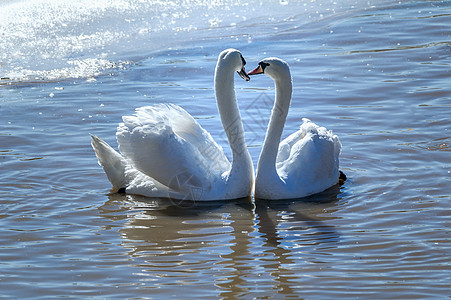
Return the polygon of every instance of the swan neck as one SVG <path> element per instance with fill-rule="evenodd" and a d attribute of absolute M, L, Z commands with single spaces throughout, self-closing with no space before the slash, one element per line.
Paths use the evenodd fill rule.
<path fill-rule="evenodd" d="M 245 142 L 244 131 L 234 89 L 234 74 L 235 72 L 232 67 L 226 64 L 227 63 L 218 62 L 215 73 L 215 91 L 218 109 L 222 124 L 227 136 L 227 138 L 231 148 L 233 159 L 232 163 L 236 163 L 236 161 L 241 159 L 244 157 L 247 161 L 248 152 L 247 147 Z"/>
<path fill-rule="evenodd" d="M 288 76 L 284 76 L 284 78 L 275 78 L 275 101 L 273 106 L 267 131 L 261 154 L 258 162 L 257 173 L 263 172 L 269 174 L 276 172 L 276 161 L 279 145 L 289 109 L 292 93 L 292 86 L 291 77 L 288 73 Z"/>

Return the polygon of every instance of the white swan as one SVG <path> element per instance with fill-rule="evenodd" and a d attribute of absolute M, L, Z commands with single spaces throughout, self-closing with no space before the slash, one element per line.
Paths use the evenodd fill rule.
<path fill-rule="evenodd" d="M 98 159 L 114 189 L 150 197 L 165 197 L 184 200 L 218 200 L 233 199 L 250 196 L 253 188 L 254 174 L 252 162 L 245 141 L 243 127 L 235 96 L 234 85 L 234 72 L 238 72 L 242 78 L 249 81 L 249 77 L 244 69 L 245 61 L 239 51 L 234 49 L 227 49 L 220 53 L 215 70 L 214 84 L 218 110 L 232 151 L 232 164 L 228 161 L 222 149 L 212 138 L 210 134 L 199 125 L 197 121 L 182 108 L 173 104 L 149 106 L 138 108 L 134 116 L 123 116 L 123 122 L 118 127 L 116 135 L 119 146 L 120 154 L 98 137 L 92 136 L 91 143 Z"/>
<path fill-rule="evenodd" d="M 339 182 L 340 175 L 339 166 L 339 156 L 341 149 L 341 144 L 337 136 L 307 119 L 304 119 L 299 131 L 292 134 L 280 143 L 282 133 L 290 105 L 292 92 L 292 80 L 288 64 L 283 60 L 276 58 L 268 58 L 261 61 L 256 69 L 250 72 L 249 75 L 266 74 L 275 81 L 276 97 L 261 154 L 259 158 L 255 183 L 255 197 L 263 199 L 286 199 L 299 198 L 321 192 Z"/>

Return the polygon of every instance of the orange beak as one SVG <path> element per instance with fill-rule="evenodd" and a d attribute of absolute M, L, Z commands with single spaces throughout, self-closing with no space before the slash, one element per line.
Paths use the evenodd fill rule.
<path fill-rule="evenodd" d="M 259 65 L 257 68 L 249 72 L 248 75 L 252 75 L 263 74 L 264 72 L 261 66 Z"/>

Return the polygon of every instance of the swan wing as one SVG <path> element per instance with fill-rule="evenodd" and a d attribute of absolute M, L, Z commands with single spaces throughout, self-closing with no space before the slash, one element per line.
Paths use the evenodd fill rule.
<path fill-rule="evenodd" d="M 280 177 L 286 181 L 287 185 L 296 190 L 303 190 L 307 194 L 311 194 L 320 192 L 337 183 L 339 175 L 338 164 L 339 166 L 339 156 L 341 149 L 341 144 L 337 136 L 323 127 L 319 126 L 307 119 L 303 119 L 303 123 L 300 127 L 300 130 L 287 137 L 281 144 L 276 165 Z"/>
<path fill-rule="evenodd" d="M 308 133 L 304 130 L 298 130 L 290 135 L 286 138 L 280 143 L 278 152 L 276 160 L 276 164 L 281 163 L 289 159 L 291 154 L 291 151 L 295 144 L 302 140 L 305 136 Z"/>
<path fill-rule="evenodd" d="M 172 189 L 178 191 L 188 188 L 210 188 L 206 184 L 212 184 L 226 171 L 230 168 L 230 164 L 225 156 L 221 147 L 212 139 L 211 135 L 200 126 L 196 120 L 180 107 L 175 105 L 158 105 L 138 108 L 134 116 L 123 116 L 123 122 L 119 125 L 116 136 L 118 141 L 120 151 L 132 164 L 134 168 Z"/>

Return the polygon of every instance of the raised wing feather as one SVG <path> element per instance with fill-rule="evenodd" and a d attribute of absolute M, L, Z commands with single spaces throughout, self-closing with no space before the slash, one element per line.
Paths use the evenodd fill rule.
<path fill-rule="evenodd" d="M 129 116 L 123 117 L 123 122 L 118 126 L 117 137 L 120 151 L 133 165 L 136 169 L 153 178 L 165 185 L 175 190 L 197 187 L 205 189 L 205 184 L 210 184 L 224 172 L 230 168 L 230 164 L 221 149 L 204 129 L 182 108 L 175 105 L 158 105 L 144 107 L 137 109 L 135 116 Z"/>
<path fill-rule="evenodd" d="M 290 185 L 299 187 L 303 186 L 303 189 L 321 190 L 322 186 L 331 186 L 334 182 L 338 182 L 338 173 L 339 156 L 341 149 L 341 145 L 337 136 L 323 127 L 317 125 L 307 119 L 303 119 L 303 123 L 300 127 L 300 130 L 292 134 L 281 143 L 277 160 L 277 170 L 282 179 L 290 181 Z"/>

